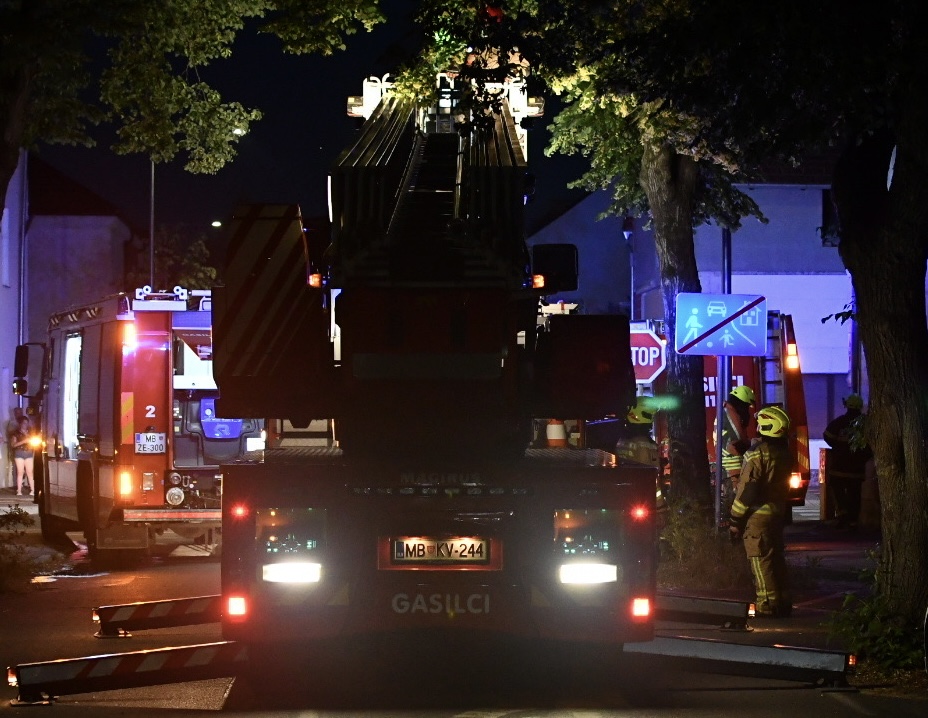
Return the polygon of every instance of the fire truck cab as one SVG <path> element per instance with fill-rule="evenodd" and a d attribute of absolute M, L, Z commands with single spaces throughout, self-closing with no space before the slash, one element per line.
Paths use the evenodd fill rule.
<path fill-rule="evenodd" d="M 215 405 L 219 393 L 212 375 L 211 292 L 176 288 L 171 292 L 153 292 L 146 286 L 132 295 L 120 294 L 54 314 L 50 319 L 47 343 L 24 345 L 17 349 L 14 391 L 27 397 L 42 443 L 35 462 L 36 499 L 43 536 L 50 541 L 64 541 L 68 531 L 82 531 L 90 551 L 102 558 L 124 553 L 143 554 L 169 530 L 183 539 L 215 547 L 220 543 L 222 485 L 218 465 L 263 445 L 263 420 L 218 417 Z"/>

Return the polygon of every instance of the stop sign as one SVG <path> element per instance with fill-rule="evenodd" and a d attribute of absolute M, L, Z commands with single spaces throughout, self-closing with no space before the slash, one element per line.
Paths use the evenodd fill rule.
<path fill-rule="evenodd" d="M 665 347 L 664 342 L 652 331 L 647 329 L 632 329 L 630 334 L 631 356 L 637 383 L 651 383 L 666 367 Z"/>

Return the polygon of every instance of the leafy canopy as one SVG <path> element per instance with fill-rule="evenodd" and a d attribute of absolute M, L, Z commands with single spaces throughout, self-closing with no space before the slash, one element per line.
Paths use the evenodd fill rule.
<path fill-rule="evenodd" d="M 115 123 L 118 139 L 114 149 L 119 153 L 147 152 L 157 163 L 184 156 L 189 172 L 214 173 L 234 157 L 237 141 L 262 114 L 224 98 L 202 78 L 205 67 L 230 56 L 236 38 L 250 29 L 278 36 L 286 52 L 331 54 L 345 48 L 345 37 L 385 21 L 377 0 L 163 0 L 154 3 L 137 0 L 4 0 L 0 5 L 0 111 L 8 127 L 6 152 L 43 142 L 91 145 L 90 128 L 103 121 Z"/>

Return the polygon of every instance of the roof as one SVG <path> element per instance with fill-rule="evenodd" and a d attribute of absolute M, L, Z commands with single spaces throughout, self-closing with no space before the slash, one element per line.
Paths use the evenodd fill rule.
<path fill-rule="evenodd" d="M 28 176 L 31 214 L 49 216 L 107 216 L 122 217 L 116 207 L 30 152 L 29 157 Z"/>

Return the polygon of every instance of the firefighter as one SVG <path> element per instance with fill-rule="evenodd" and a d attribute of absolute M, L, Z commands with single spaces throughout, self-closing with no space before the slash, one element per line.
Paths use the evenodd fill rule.
<path fill-rule="evenodd" d="M 615 453 L 617 457 L 656 467 L 660 467 L 660 455 L 658 446 L 652 435 L 654 418 L 656 411 L 648 397 L 639 397 L 636 405 L 629 410 L 626 416 L 624 429 L 615 446 Z M 666 502 L 666 487 L 662 483 L 659 475 L 656 496 L 658 508 L 662 508 Z"/>
<path fill-rule="evenodd" d="M 831 448 L 828 464 L 827 485 L 834 503 L 838 528 L 856 530 L 860 514 L 862 485 L 866 477 L 866 465 L 872 457 L 872 451 L 867 447 L 854 446 L 851 439 L 862 415 L 863 401 L 859 395 L 852 394 L 842 400 L 847 411 L 829 423 L 822 436 Z"/>
<path fill-rule="evenodd" d="M 785 617 L 790 615 L 792 607 L 789 593 L 783 540 L 784 518 L 788 493 L 788 481 L 794 465 L 794 458 L 790 450 L 788 436 L 790 420 L 784 409 L 769 405 L 756 414 L 759 439 L 745 455 L 736 496 L 731 508 L 730 535 L 733 542 L 742 539 L 751 570 L 756 592 L 756 615 L 760 617 Z"/>
<path fill-rule="evenodd" d="M 755 401 L 755 395 L 750 386 L 741 385 L 733 388 L 723 406 L 723 421 L 721 441 L 722 451 L 722 465 L 725 476 L 722 492 L 725 504 L 729 509 L 736 493 L 744 455 L 751 443 L 747 433 L 750 420 L 750 410 Z"/>
<path fill-rule="evenodd" d="M 644 397 L 639 397 L 638 402 L 627 412 L 623 434 L 618 440 L 615 451 L 617 456 L 648 465 L 658 466 L 658 447 L 651 434 L 655 412 Z"/>

